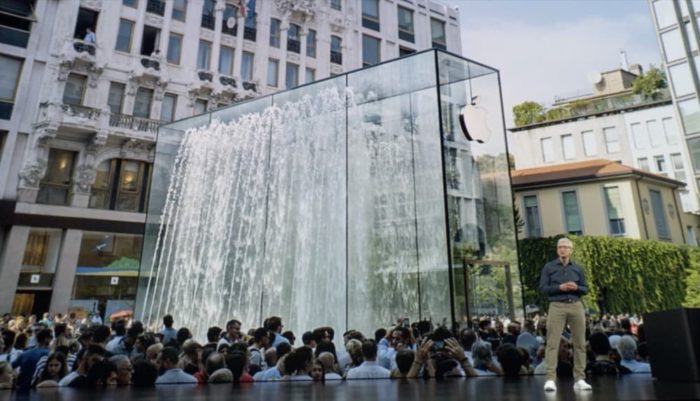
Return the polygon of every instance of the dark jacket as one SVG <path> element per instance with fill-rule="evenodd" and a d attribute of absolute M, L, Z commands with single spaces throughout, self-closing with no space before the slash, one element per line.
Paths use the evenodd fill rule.
<path fill-rule="evenodd" d="M 558 258 L 547 263 L 544 267 L 541 274 L 539 287 L 540 291 L 548 296 L 550 302 L 570 302 L 579 300 L 580 297 L 588 293 L 588 287 L 583 270 L 580 266 L 570 260 L 565 267 Z M 560 291 L 559 286 L 564 283 L 570 281 L 576 283 L 579 288 L 575 291 L 566 292 Z"/>

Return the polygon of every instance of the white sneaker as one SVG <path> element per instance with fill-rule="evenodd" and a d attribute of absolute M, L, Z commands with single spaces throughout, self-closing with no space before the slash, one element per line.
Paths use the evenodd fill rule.
<path fill-rule="evenodd" d="M 584 379 L 579 379 L 574 385 L 574 390 L 588 391 L 592 391 L 592 386 L 585 381 Z"/>
<path fill-rule="evenodd" d="M 554 381 L 552 380 L 548 380 L 545 382 L 544 389 L 544 390 L 548 392 L 552 392 L 556 391 L 556 385 Z"/>

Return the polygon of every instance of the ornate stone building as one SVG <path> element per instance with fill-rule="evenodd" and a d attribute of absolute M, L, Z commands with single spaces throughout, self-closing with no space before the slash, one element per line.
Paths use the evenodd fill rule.
<path fill-rule="evenodd" d="M 69 0 L 3 0 L 0 7 L 0 103 L 0 312 L 29 313 L 78 311 L 110 313 L 133 306 L 156 136 L 159 123 L 184 118 L 263 94 L 270 93 L 435 46 L 461 54 L 458 11 L 429 0 Z"/>

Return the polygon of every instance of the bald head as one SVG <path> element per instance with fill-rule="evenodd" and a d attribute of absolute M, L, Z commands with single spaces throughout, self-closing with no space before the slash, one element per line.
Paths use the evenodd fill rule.
<path fill-rule="evenodd" d="M 266 350 L 264 355 L 265 361 L 268 367 L 271 367 L 276 365 L 277 361 L 277 353 L 275 348 L 270 348 Z"/>
<path fill-rule="evenodd" d="M 333 367 L 335 360 L 335 359 L 332 353 L 328 352 L 323 352 L 318 355 L 317 359 L 322 363 L 326 371 L 329 372 L 334 370 Z"/>

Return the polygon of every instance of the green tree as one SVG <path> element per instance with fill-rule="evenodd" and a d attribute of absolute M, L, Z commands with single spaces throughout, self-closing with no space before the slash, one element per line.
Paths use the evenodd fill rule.
<path fill-rule="evenodd" d="M 647 72 L 635 79 L 633 83 L 633 92 L 636 94 L 640 94 L 646 98 L 657 99 L 661 94 L 661 90 L 667 87 L 665 74 L 657 68 L 652 66 Z"/>
<path fill-rule="evenodd" d="M 527 125 L 542 121 L 544 120 L 544 116 L 545 108 L 539 103 L 532 101 L 526 101 L 513 107 L 513 112 L 515 119 L 515 125 L 518 127 Z"/>

